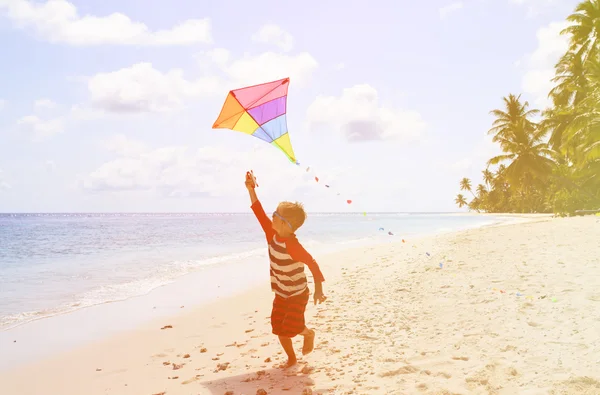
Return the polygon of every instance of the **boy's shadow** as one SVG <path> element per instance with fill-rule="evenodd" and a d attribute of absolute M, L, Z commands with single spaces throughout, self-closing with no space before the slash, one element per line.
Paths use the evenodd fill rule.
<path fill-rule="evenodd" d="M 306 374 L 301 373 L 301 368 L 293 368 L 284 370 L 280 368 L 271 368 L 235 376 L 229 376 L 221 379 L 201 382 L 202 387 L 215 395 L 222 395 L 228 391 L 232 391 L 236 395 L 255 395 L 259 389 L 264 389 L 267 394 L 279 394 L 283 391 L 291 395 L 302 394 L 304 389 L 314 385 L 314 381 Z"/>

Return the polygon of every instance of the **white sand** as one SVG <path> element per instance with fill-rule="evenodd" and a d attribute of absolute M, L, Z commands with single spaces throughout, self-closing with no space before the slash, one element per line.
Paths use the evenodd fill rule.
<path fill-rule="evenodd" d="M 600 224 L 596 216 L 564 219 L 540 219 L 525 223 L 465 231 L 386 246 L 351 250 L 318 258 L 328 282 L 323 285 L 329 301 L 315 307 L 311 302 L 307 310 L 307 322 L 318 331 L 315 352 L 301 359 L 296 368 L 284 370 L 273 367 L 285 360 L 276 337 L 270 333 L 269 318 L 272 298 L 267 279 L 260 289 L 150 324 L 137 330 L 45 360 L 39 360 L 0 375 L 0 393 L 9 395 L 182 394 L 255 394 L 261 388 L 272 394 L 328 393 L 344 394 L 600 394 Z M 302 344 L 300 337 L 294 341 L 299 357 Z M 227 364 L 225 370 L 218 370 L 219 364 Z"/>

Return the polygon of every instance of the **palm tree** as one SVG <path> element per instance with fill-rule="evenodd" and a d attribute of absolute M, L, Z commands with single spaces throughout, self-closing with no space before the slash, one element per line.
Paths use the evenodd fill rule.
<path fill-rule="evenodd" d="M 536 109 L 528 110 L 529 104 L 526 100 L 523 104 L 520 101 L 520 97 L 509 93 L 509 97 L 503 97 L 505 110 L 496 109 L 489 112 L 497 118 L 493 121 L 493 126 L 487 133 L 494 136 L 492 142 L 499 142 L 502 147 L 502 140 L 514 134 L 518 130 L 528 133 L 536 129 L 537 125 L 528 118 L 538 115 L 540 111 Z"/>
<path fill-rule="evenodd" d="M 486 185 L 491 186 L 493 181 L 494 177 L 493 173 L 488 169 L 486 169 L 482 171 L 483 179 Z"/>
<path fill-rule="evenodd" d="M 482 208 L 482 201 L 477 197 L 475 197 L 475 198 L 471 200 L 472 201 L 468 203 L 468 206 L 470 210 L 474 210 L 478 212 L 480 212 Z"/>
<path fill-rule="evenodd" d="M 511 162 L 502 172 L 512 187 L 517 187 L 526 184 L 530 187 L 533 180 L 538 179 L 543 180 L 551 173 L 553 162 L 547 157 L 551 151 L 543 140 L 546 130 L 538 127 L 536 123 L 530 120 L 529 117 L 538 114 L 539 110 L 528 110 L 529 105 L 527 101 L 520 103 L 520 96 L 510 95 L 504 98 L 505 110 L 496 109 L 490 112 L 497 117 L 488 133 L 494 135 L 493 140 L 499 143 L 504 153 L 490 159 L 488 165 L 495 165 L 505 161 Z"/>
<path fill-rule="evenodd" d="M 481 200 L 488 192 L 488 191 L 485 185 L 481 184 L 480 183 L 477 187 L 477 198 L 478 196 Z"/>
<path fill-rule="evenodd" d="M 553 99 L 554 107 L 543 112 L 544 118 L 540 125 L 541 128 L 551 133 L 550 142 L 550 146 L 554 149 L 561 148 L 569 156 L 574 155 L 574 151 L 576 150 L 577 142 L 569 141 L 565 141 L 569 136 L 569 130 L 575 119 L 580 115 L 582 107 L 581 105 L 590 93 L 590 70 L 589 63 L 595 63 L 591 60 L 584 66 L 580 53 L 567 52 L 561 59 L 556 66 L 556 76 L 551 80 L 557 84 L 550 92 L 549 97 Z"/>
<path fill-rule="evenodd" d="M 600 188 L 600 53 L 596 53 L 588 57 L 584 65 L 579 60 L 559 70 L 560 62 L 557 66 L 557 74 L 570 75 L 577 75 L 577 78 L 554 79 L 560 83 L 553 91 L 558 92 L 564 91 L 571 92 L 572 99 L 564 103 L 565 98 L 555 100 L 555 107 L 545 114 L 544 128 L 552 131 L 551 144 L 555 151 L 556 161 L 560 164 L 556 174 L 559 179 L 555 185 L 561 188 L 555 192 L 577 190 L 581 199 L 578 204 L 586 205 L 586 201 L 591 205 L 600 203 Z"/>
<path fill-rule="evenodd" d="M 488 168 L 482 171 L 483 181 L 476 187 L 476 196 L 468 178 L 463 178 L 460 183 L 460 191 L 469 191 L 474 197 L 469 203 L 461 193 L 454 200 L 460 207 L 467 206 L 472 210 L 492 212 L 547 212 L 551 211 L 568 214 L 582 208 L 600 208 L 600 0 L 585 0 L 580 2 L 568 18 L 569 26 L 560 33 L 569 36 L 569 48 L 555 66 L 554 86 L 548 95 L 553 105 L 541 113 L 518 95 L 510 94 L 503 98 L 502 108 L 491 111 L 495 118 L 488 134 L 493 136 L 492 141 L 499 144 L 503 153 L 488 160 Z M 489 167 L 499 165 L 495 171 Z M 541 121 L 535 118 L 542 114 Z"/>
<path fill-rule="evenodd" d="M 582 148 L 587 159 L 593 160 L 600 157 L 600 55 L 595 59 L 589 61 L 586 73 L 586 80 L 589 91 L 585 98 L 579 103 L 579 110 L 569 125 L 567 125 L 567 142 L 574 140 L 584 145 Z"/>
<path fill-rule="evenodd" d="M 539 131 L 531 136 L 515 136 L 510 139 L 503 139 L 504 151 L 506 153 L 493 157 L 488 161 L 488 165 L 495 165 L 506 160 L 512 162 L 506 167 L 505 176 L 511 185 L 518 186 L 523 182 L 531 182 L 534 178 L 543 179 L 548 177 L 552 171 L 553 163 L 547 156 L 551 154 L 547 144 L 541 140 L 545 131 Z"/>
<path fill-rule="evenodd" d="M 572 105 L 575 106 L 584 98 L 587 91 L 587 82 L 586 69 L 581 54 L 569 51 L 561 58 L 555 67 L 555 77 L 551 80 L 557 85 L 550 91 L 549 96 L 553 99 L 554 105 L 559 107 Z"/>
<path fill-rule="evenodd" d="M 555 107 L 544 112 L 543 128 L 551 133 L 550 144 L 554 151 L 555 161 L 557 165 L 552 183 L 553 193 L 563 200 L 567 199 L 571 208 L 578 207 L 600 205 L 600 0 L 585 0 L 578 4 L 573 12 L 567 19 L 571 24 L 560 33 L 569 35 L 569 49 L 556 66 L 556 76 L 553 80 L 556 85 L 550 93 Z M 555 202 L 554 197 L 549 200 Z"/>
<path fill-rule="evenodd" d="M 469 191 L 473 196 L 474 198 L 477 197 L 473 194 L 471 186 L 471 180 L 466 177 L 462 179 L 460 183 L 460 189 L 465 191 Z"/>
<path fill-rule="evenodd" d="M 570 34 L 570 51 L 577 52 L 581 54 L 584 63 L 589 59 L 595 58 L 600 48 L 600 0 L 584 0 L 575 7 L 575 12 L 567 17 L 567 21 L 571 23 L 571 25 L 562 30 L 560 34 Z"/>
<path fill-rule="evenodd" d="M 462 194 L 458 194 L 455 200 L 455 203 L 461 208 L 466 205 L 468 204 L 465 198 Z"/>

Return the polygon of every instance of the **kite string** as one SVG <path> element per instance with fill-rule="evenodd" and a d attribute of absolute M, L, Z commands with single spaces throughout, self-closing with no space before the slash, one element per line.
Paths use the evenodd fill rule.
<path fill-rule="evenodd" d="M 323 183 L 323 180 L 319 178 L 317 174 L 313 171 L 311 166 L 307 166 L 305 169 L 306 172 L 312 175 L 313 175 L 313 179 L 318 183 L 322 183 L 326 188 L 333 191 L 337 191 L 337 188 L 332 188 L 331 185 Z M 367 215 L 366 211 L 362 211 L 363 216 L 369 219 L 370 220 L 374 220 L 375 218 L 368 216 Z M 346 204 L 353 204 L 353 200 L 351 199 L 345 199 Z M 388 235 L 394 235 L 392 231 L 388 231 Z M 337 192 L 336 194 L 337 196 L 341 196 L 341 192 Z M 297 167 L 301 167 L 300 163 L 296 162 Z M 379 228 L 380 231 L 384 230 L 386 230 L 382 227 Z"/>

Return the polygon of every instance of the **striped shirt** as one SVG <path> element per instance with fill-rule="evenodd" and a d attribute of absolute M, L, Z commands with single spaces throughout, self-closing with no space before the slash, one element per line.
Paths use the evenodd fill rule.
<path fill-rule="evenodd" d="M 304 270 L 304 265 L 307 265 L 313 276 L 315 282 L 323 282 L 324 278 L 317 263 L 314 259 L 303 247 L 294 235 L 284 238 L 276 234 L 272 227 L 272 223 L 266 214 L 260 202 L 256 201 L 251 207 L 265 233 L 269 251 L 271 288 L 273 292 L 282 297 L 286 298 L 302 294 L 307 288 L 307 279 Z"/>

